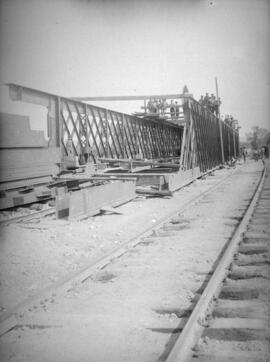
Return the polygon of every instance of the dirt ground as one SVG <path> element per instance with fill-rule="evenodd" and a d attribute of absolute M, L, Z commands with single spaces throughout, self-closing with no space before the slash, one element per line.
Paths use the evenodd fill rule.
<path fill-rule="evenodd" d="M 2 312 L 17 305 L 21 301 L 33 295 L 67 275 L 86 266 L 152 225 L 156 225 L 158 221 L 229 175 L 231 176 L 214 191 L 181 215 L 185 226 L 178 237 L 156 237 L 138 246 L 103 269 L 96 272 L 79 287 L 74 288 L 61 297 L 53 299 L 24 315 L 25 323 L 2 337 L 0 341 L 2 361 L 92 361 L 96 362 L 111 361 L 164 361 L 170 344 L 182 324 L 181 311 L 189 307 L 209 272 L 248 203 L 263 165 L 251 161 L 232 169 L 217 170 L 214 176 L 209 176 L 204 180 L 198 180 L 189 186 L 174 193 L 172 198 L 139 198 L 118 208 L 122 215 L 107 214 L 90 218 L 80 222 L 67 222 L 48 217 L 38 221 L 5 226 L 1 230 L 0 259 L 1 264 L 0 307 Z"/>

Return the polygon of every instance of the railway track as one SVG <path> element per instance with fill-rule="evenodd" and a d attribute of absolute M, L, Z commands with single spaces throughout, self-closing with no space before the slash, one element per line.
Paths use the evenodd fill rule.
<path fill-rule="evenodd" d="M 57 324 L 55 318 L 53 323 L 47 315 L 47 322 L 35 312 L 44 310 L 48 304 L 53 303 L 57 299 L 61 301 L 66 292 L 79 288 L 83 288 L 90 281 L 110 278 L 110 268 L 114 269 L 114 264 L 121 260 L 123 264 L 126 255 L 127 259 L 134 248 L 145 248 L 158 242 L 166 243 L 166 249 L 172 248 L 174 242 L 180 238 L 182 233 L 190 222 L 184 215 L 185 211 L 195 204 L 203 206 L 211 205 L 218 195 L 223 193 L 233 186 L 229 176 L 199 196 L 190 201 L 177 211 L 172 213 L 158 222 L 154 227 L 149 228 L 134 238 L 93 263 L 83 270 L 57 283 L 30 299 L 23 302 L 14 309 L 6 312 L 1 316 L 0 333 L 4 334 L 15 327 L 19 328 L 26 325 L 37 326 L 47 324 Z M 192 312 L 190 308 L 179 314 L 180 322 L 178 328 L 169 328 L 174 338 L 179 335 L 179 340 L 172 346 L 169 342 L 163 354 L 159 357 L 158 361 L 171 361 L 175 360 L 184 361 L 184 358 L 199 358 L 203 353 L 199 348 L 200 344 L 194 348 L 196 342 L 195 338 L 199 338 L 197 328 L 202 333 L 208 319 L 210 309 L 217 294 L 208 294 L 208 289 L 214 289 L 213 284 L 221 286 L 223 280 L 226 274 L 226 269 L 231 262 L 237 243 L 246 227 L 262 185 L 258 189 L 254 200 L 253 196 L 256 182 L 255 176 L 248 188 L 249 194 L 245 200 L 241 201 L 239 209 L 236 216 L 232 217 L 229 209 L 218 218 L 227 223 L 227 232 L 221 237 L 232 241 L 223 243 L 230 252 L 228 257 L 224 248 L 218 255 L 216 263 L 216 270 L 222 269 L 217 282 L 216 277 L 216 272 L 212 271 L 208 273 L 211 277 L 205 289 L 199 288 L 201 297 Z M 191 338 L 189 325 L 194 318 L 196 333 Z M 145 262 L 139 259 L 136 268 L 145 268 Z M 183 344 L 180 340 L 186 335 L 188 342 L 183 349 Z M 34 317 L 30 323 L 28 314 L 35 313 Z M 196 309 L 200 312 L 198 318 L 193 317 Z M 226 259 L 227 267 L 224 267 L 223 259 Z M 192 306 L 196 300 L 192 299 Z M 216 237 L 214 232 L 211 237 Z M 212 196 L 213 192 L 217 196 Z"/>
<path fill-rule="evenodd" d="M 186 203 L 179 209 L 167 215 L 156 222 L 154 227 L 152 226 L 148 228 L 123 244 L 109 252 L 102 257 L 95 260 L 92 263 L 82 270 L 66 277 L 35 295 L 19 302 L 17 306 L 2 313 L 0 317 L 0 336 L 15 326 L 19 321 L 19 316 L 28 311 L 35 309 L 37 305 L 66 292 L 74 286 L 82 283 L 89 278 L 94 271 L 98 269 L 104 268 L 114 260 L 120 257 L 131 249 L 135 247 L 144 239 L 153 234 L 162 227 L 163 224 L 167 223 L 177 215 L 180 214 L 220 186 L 230 178 L 231 174 L 230 174 L 216 184 L 197 196 L 193 198 Z M 12 217 L 6 220 L 0 221 L 0 225 L 3 226 L 18 222 L 22 222 L 52 214 L 54 212 L 54 208 L 37 211 L 30 214 Z"/>
<path fill-rule="evenodd" d="M 219 362 L 226 361 L 258 361 L 265 362 L 270 360 L 270 279 L 270 225 L 269 221 L 270 205 L 270 171 L 269 167 L 264 172 L 259 186 L 244 217 L 237 228 L 233 237 L 220 260 L 213 274 L 175 344 L 169 354 L 166 362 L 179 361 L 183 362 L 190 361 L 215 361 Z"/>

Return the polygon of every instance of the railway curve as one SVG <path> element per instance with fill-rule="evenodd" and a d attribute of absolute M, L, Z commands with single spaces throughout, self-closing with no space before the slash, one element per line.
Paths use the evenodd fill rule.
<path fill-rule="evenodd" d="M 152 228 L 148 229 L 146 234 L 141 234 L 134 244 L 119 254 L 110 255 L 95 268 L 80 275 L 79 280 L 70 280 L 63 290 L 50 291 L 50 295 L 35 300 L 18 313 L 11 314 L 16 318 L 15 324 L 0 338 L 1 348 L 9 361 L 33 361 L 39 358 L 44 361 L 56 360 L 63 361 L 85 360 L 102 361 L 163 361 L 167 360 L 193 309 L 203 292 L 228 244 L 235 233 L 251 202 L 262 172 L 261 164 L 250 163 L 238 169 L 209 192 L 193 202 L 192 207 L 181 210 L 177 210 Z M 31 346 L 31 350 L 25 346 Z"/>

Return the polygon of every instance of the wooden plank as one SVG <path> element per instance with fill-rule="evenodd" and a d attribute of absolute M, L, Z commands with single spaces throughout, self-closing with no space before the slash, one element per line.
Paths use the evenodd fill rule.
<path fill-rule="evenodd" d="M 148 170 L 152 169 L 151 168 L 151 166 L 140 166 L 138 167 L 131 167 L 133 168 L 129 171 L 132 173 L 136 173 L 141 172 Z"/>
<path fill-rule="evenodd" d="M 104 158 L 99 158 L 99 161 L 103 163 L 103 162 L 116 163 L 127 163 L 138 166 L 151 166 L 166 167 L 170 168 L 179 169 L 180 165 L 181 164 L 174 163 L 153 161 L 149 160 L 144 160 L 128 159 L 124 159 Z"/>
<path fill-rule="evenodd" d="M 230 300 L 218 299 L 218 303 L 213 312 L 213 317 L 218 318 L 222 317 L 223 319 L 228 317 L 232 318 L 236 317 L 241 318 L 265 318 L 265 313 L 264 306 L 265 306 L 263 302 L 256 299 L 252 300 L 248 299 L 249 300 Z"/>
<path fill-rule="evenodd" d="M 220 329 L 261 329 L 265 330 L 267 327 L 267 321 L 264 320 L 266 319 L 252 318 L 240 318 L 235 317 L 233 318 L 215 318 L 211 320 L 209 328 L 212 329 L 212 328 L 217 330 Z"/>
<path fill-rule="evenodd" d="M 209 362 L 209 361 L 214 362 L 265 362 L 265 353 L 262 351 L 252 351 L 248 350 L 242 351 L 228 350 L 227 347 L 224 351 L 224 344 L 220 342 L 218 348 L 215 350 L 211 350 L 207 353 L 194 353 L 195 358 L 190 361 Z"/>
<path fill-rule="evenodd" d="M 112 207 L 108 206 L 104 205 L 106 206 L 102 206 L 100 209 L 100 211 L 104 212 L 108 212 L 117 214 L 121 214 L 119 215 L 123 214 L 123 213 L 119 211 Z"/>
<path fill-rule="evenodd" d="M 150 189 L 139 187 L 135 189 L 137 194 L 149 195 L 159 197 L 165 197 L 172 196 L 172 192 L 168 190 L 158 190 Z"/>

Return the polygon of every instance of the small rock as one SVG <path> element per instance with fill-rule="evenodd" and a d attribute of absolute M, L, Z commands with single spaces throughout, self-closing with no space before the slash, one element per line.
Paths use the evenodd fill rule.
<path fill-rule="evenodd" d="M 27 289 L 31 291 L 32 291 L 36 289 L 36 285 L 34 284 L 33 284 Z"/>
<path fill-rule="evenodd" d="M 29 206 L 30 210 L 34 210 L 37 211 L 42 210 L 43 206 L 42 204 L 33 204 Z"/>
<path fill-rule="evenodd" d="M 199 352 L 200 347 L 197 345 L 199 344 L 196 345 L 192 348 L 193 352 Z"/>

